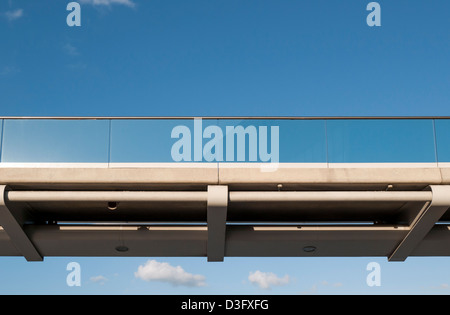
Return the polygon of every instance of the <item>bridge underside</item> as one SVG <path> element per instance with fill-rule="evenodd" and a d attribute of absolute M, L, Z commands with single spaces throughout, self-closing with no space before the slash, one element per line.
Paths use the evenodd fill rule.
<path fill-rule="evenodd" d="M 352 167 L 330 168 L 281 165 L 274 170 L 254 165 L 229 165 L 207 164 L 177 167 L 162 166 L 156 167 L 6 167 L 0 169 L 0 256 L 23 256 L 30 261 L 39 261 L 48 256 L 137 257 L 166 257 L 170 256 L 207 257 L 209 261 L 221 261 L 228 257 L 386 257 L 391 261 L 403 261 L 410 256 L 450 256 L 450 168 L 430 167 Z"/>

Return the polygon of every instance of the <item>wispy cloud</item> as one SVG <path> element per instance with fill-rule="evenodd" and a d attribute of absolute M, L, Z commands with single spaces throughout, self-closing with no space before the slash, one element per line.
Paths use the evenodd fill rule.
<path fill-rule="evenodd" d="M 206 286 L 205 280 L 205 276 L 201 275 L 197 275 L 186 272 L 181 266 L 173 266 L 168 263 L 163 262 L 159 262 L 155 260 L 148 260 L 145 265 L 139 266 L 137 272 L 135 272 L 135 277 L 141 279 L 145 281 L 153 281 L 166 282 L 176 286 L 181 285 L 183 286 L 194 287 Z"/>
<path fill-rule="evenodd" d="M 88 4 L 96 6 L 108 6 L 117 4 L 118 5 L 124 5 L 130 7 L 134 7 L 137 5 L 131 0 L 78 0 L 83 4 Z"/>
<path fill-rule="evenodd" d="M 97 283 L 101 285 L 105 284 L 106 280 L 107 281 L 109 280 L 105 277 L 101 275 L 96 276 L 92 277 L 90 279 L 91 282 Z"/>
<path fill-rule="evenodd" d="M 279 277 L 275 274 L 270 272 L 262 272 L 258 270 L 254 272 L 250 272 L 248 279 L 251 283 L 256 285 L 260 287 L 262 289 L 271 289 L 271 287 L 276 286 L 280 286 L 288 284 L 291 280 L 289 276 L 287 275 L 286 274 L 283 278 Z"/>
<path fill-rule="evenodd" d="M 65 66 L 70 70 L 75 71 L 82 71 L 87 69 L 88 67 L 85 63 L 81 62 L 77 62 L 75 63 L 71 63 Z"/>
<path fill-rule="evenodd" d="M 0 70 L 0 76 L 6 76 L 18 73 L 20 72 L 20 69 L 14 66 L 6 66 L 1 69 Z"/>
<path fill-rule="evenodd" d="M 3 14 L 6 18 L 8 21 L 13 21 L 18 19 L 22 17 L 24 12 L 23 9 L 17 9 L 15 10 L 14 10 L 7 11 Z"/>
<path fill-rule="evenodd" d="M 437 286 L 431 286 L 430 289 L 435 290 L 449 290 L 450 288 L 450 286 L 448 284 L 444 283 L 442 284 L 441 284 Z"/>
<path fill-rule="evenodd" d="M 73 56 L 78 56 L 79 54 L 79 53 L 76 47 L 69 43 L 66 43 L 63 47 L 63 49 L 68 55 Z"/>
<path fill-rule="evenodd" d="M 322 281 L 322 282 L 314 284 L 308 291 L 300 292 L 303 294 L 317 294 L 320 288 L 339 288 L 343 286 L 343 284 L 341 283 L 330 283 L 326 281 Z"/>

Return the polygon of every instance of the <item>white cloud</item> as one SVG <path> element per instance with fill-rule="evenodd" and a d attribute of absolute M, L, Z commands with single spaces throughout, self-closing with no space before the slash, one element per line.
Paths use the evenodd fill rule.
<path fill-rule="evenodd" d="M 16 10 L 10 11 L 6 11 L 4 14 L 4 15 L 9 21 L 13 21 L 18 19 L 22 17 L 23 15 L 23 9 L 18 9 Z"/>
<path fill-rule="evenodd" d="M 176 267 L 172 266 L 168 263 L 163 262 L 159 262 L 155 260 L 148 260 L 145 265 L 139 266 L 137 272 L 135 272 L 135 277 L 141 279 L 145 281 L 157 281 L 170 283 L 173 285 L 182 285 L 191 287 L 206 286 L 204 275 L 196 275 L 186 272 L 182 267 L 178 266 Z"/>
<path fill-rule="evenodd" d="M 256 284 L 257 285 L 262 289 L 269 289 L 273 286 L 280 286 L 288 284 L 291 280 L 289 276 L 285 275 L 282 279 L 275 274 L 270 272 L 262 272 L 258 270 L 254 272 L 250 272 L 248 279 L 252 284 Z"/>
<path fill-rule="evenodd" d="M 90 282 L 91 281 L 95 283 L 98 283 L 102 285 L 108 280 L 107 278 L 101 275 L 97 276 L 95 276 L 90 278 Z"/>
<path fill-rule="evenodd" d="M 131 0 L 78 0 L 83 4 L 88 4 L 98 6 L 108 6 L 116 4 L 129 6 L 130 7 L 135 7 L 135 3 Z"/>

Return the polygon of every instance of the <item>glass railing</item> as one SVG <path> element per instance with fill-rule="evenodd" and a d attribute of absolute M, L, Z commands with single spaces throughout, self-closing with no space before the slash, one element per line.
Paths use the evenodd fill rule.
<path fill-rule="evenodd" d="M 54 119 L 27 119 L 5 118 L 0 120 L 0 164 L 17 163 L 148 163 L 230 162 L 261 163 L 312 163 L 326 165 L 352 163 L 426 163 L 430 164 L 450 163 L 450 119 L 439 118 L 383 119 L 318 118 L 232 119 L 209 118 L 205 119 L 100 118 Z"/>

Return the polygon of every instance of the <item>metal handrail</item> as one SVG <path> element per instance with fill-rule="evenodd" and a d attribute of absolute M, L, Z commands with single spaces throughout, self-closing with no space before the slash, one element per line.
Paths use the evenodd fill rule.
<path fill-rule="evenodd" d="M 60 116 L 0 116 L 0 119 L 11 120 L 89 120 L 191 120 L 195 119 L 214 120 L 292 120 L 424 120 L 435 119 L 439 120 L 444 119 L 450 119 L 450 116 L 372 116 L 374 117 L 366 116 L 323 116 L 325 117 L 313 116 L 309 117 L 301 116 L 176 116 L 172 117 L 168 116 L 116 116 L 118 117 L 110 116 L 72 116 L 74 117 L 68 116 L 64 117 Z"/>

